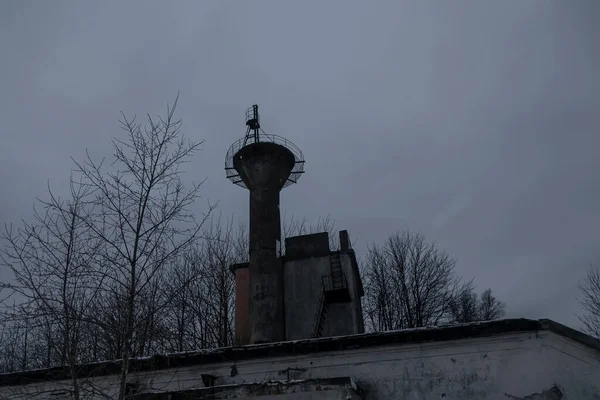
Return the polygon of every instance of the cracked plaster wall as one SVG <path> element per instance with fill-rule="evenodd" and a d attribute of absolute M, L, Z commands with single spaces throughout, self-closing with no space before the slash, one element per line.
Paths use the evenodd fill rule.
<path fill-rule="evenodd" d="M 158 391 L 170 391 L 203 387 L 201 374 L 216 375 L 216 385 L 295 379 L 308 379 L 349 376 L 366 392 L 364 399 L 383 400 L 391 399 L 414 400 L 452 399 L 469 400 L 481 399 L 498 400 L 547 400 L 551 399 L 572 400 L 600 400 L 600 353 L 553 333 L 542 331 L 538 334 L 532 333 L 505 334 L 493 337 L 443 342 L 384 346 L 324 353 L 282 357 L 263 358 L 238 362 L 225 359 L 223 363 L 138 374 L 145 387 Z M 95 380 L 99 386 L 114 387 L 115 381 L 108 377 Z M 0 399 L 19 398 L 6 396 L 13 387 L 0 387 Z M 46 392 L 57 384 L 40 386 L 28 385 L 29 389 L 36 392 L 41 386 Z"/>

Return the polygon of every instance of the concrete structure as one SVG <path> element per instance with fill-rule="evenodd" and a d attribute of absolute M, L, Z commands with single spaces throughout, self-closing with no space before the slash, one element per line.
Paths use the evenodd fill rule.
<path fill-rule="evenodd" d="M 361 298 L 364 294 L 355 254 L 350 245 L 347 231 L 340 231 L 340 251 L 331 251 L 329 247 L 329 237 L 327 232 L 286 238 L 285 243 L 285 255 L 280 258 L 282 274 L 283 300 L 283 316 L 285 327 L 285 340 L 292 340 L 328 336 L 339 336 L 364 332 Z M 251 344 L 250 321 L 254 314 L 247 312 L 250 308 L 250 288 L 248 263 L 232 265 L 231 269 L 235 276 L 236 297 L 235 308 L 235 336 L 237 345 Z"/>
<path fill-rule="evenodd" d="M 249 189 L 250 193 L 249 244 L 249 270 L 247 278 L 249 287 L 249 299 L 248 312 L 250 316 L 247 327 L 250 343 L 263 343 L 283 340 L 285 336 L 285 324 L 283 308 L 283 281 L 281 260 L 278 254 L 281 239 L 279 202 L 281 190 L 289 184 L 296 182 L 303 169 L 304 160 L 300 150 L 287 140 L 274 135 L 261 134 L 260 120 L 258 112 L 258 105 L 253 105 L 246 113 L 246 136 L 232 145 L 227 153 L 225 167 L 229 179 L 234 183 Z"/>
<path fill-rule="evenodd" d="M 259 142 L 245 146 L 234 155 L 234 167 L 250 191 L 249 285 L 250 303 L 250 343 L 259 343 L 284 340 L 284 329 L 282 267 L 277 252 L 280 239 L 280 220 L 279 201 L 280 191 L 290 174 L 295 162 L 293 154 L 283 146 L 267 142 Z"/>
<path fill-rule="evenodd" d="M 514 319 L 462 325 L 304 340 L 226 348 L 138 359 L 132 361 L 131 386 L 135 400 L 222 399 L 228 398 L 245 399 L 257 397 L 263 399 L 359 399 L 374 400 L 403 399 L 428 400 L 449 399 L 474 400 L 478 399 L 497 400 L 600 400 L 600 341 L 549 320 Z M 67 369 L 56 368 L 49 370 L 0 375 L 0 399 L 67 399 L 71 385 Z M 116 390 L 116 381 L 120 365 L 118 361 L 82 366 L 80 372 L 85 390 L 92 388 L 110 397 Z M 90 398 L 107 398 L 99 394 Z"/>
<path fill-rule="evenodd" d="M 350 247 L 347 231 L 340 232 L 341 251 L 330 252 L 328 234 L 324 233 L 287 238 L 285 245 L 285 257 L 281 257 L 281 227 L 279 203 L 281 189 L 297 181 L 303 171 L 304 160 L 301 151 L 287 140 L 273 135 L 268 135 L 261 130 L 258 106 L 254 105 L 246 113 L 247 132 L 245 137 L 232 145 L 227 153 L 225 167 L 229 180 L 250 190 L 249 245 L 249 263 L 232 266 L 232 270 L 236 275 L 236 316 L 235 327 L 237 344 L 255 344 L 328 335 L 343 335 L 364 332 L 361 304 L 362 286 L 354 253 Z"/>

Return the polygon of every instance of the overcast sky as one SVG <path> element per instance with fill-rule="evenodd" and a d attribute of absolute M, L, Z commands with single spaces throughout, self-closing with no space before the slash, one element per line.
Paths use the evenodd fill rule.
<path fill-rule="evenodd" d="M 244 110 L 258 102 L 265 131 L 291 138 L 303 151 L 308 163 L 299 184 L 285 189 L 282 196 L 282 211 L 314 220 L 330 213 L 340 229 L 348 229 L 362 257 L 369 242 L 380 242 L 397 229 L 419 231 L 457 258 L 459 274 L 474 278 L 479 291 L 489 287 L 508 304 L 508 317 L 549 318 L 577 327 L 577 284 L 590 263 L 599 264 L 600 190 L 598 157 L 600 110 L 600 1 L 491 1 L 222 1 L 4 1 L 0 2 L 0 223 L 16 222 L 29 215 L 36 196 L 45 196 L 47 181 L 59 192 L 67 188 L 72 156 L 81 160 L 87 147 L 95 156 L 109 155 L 111 137 L 121 134 L 117 120 L 121 109 L 128 115 L 161 114 L 180 90 L 179 116 L 184 120 L 184 134 L 207 143 L 188 167 L 196 179 L 208 178 L 203 193 L 212 200 L 219 200 L 221 212 L 247 217 L 248 194 L 225 179 L 224 157 L 229 145 L 245 134 Z"/>

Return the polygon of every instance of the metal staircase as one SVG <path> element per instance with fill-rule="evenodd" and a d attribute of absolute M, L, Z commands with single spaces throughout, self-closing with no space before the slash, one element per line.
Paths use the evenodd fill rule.
<path fill-rule="evenodd" d="M 341 264 L 340 253 L 335 253 L 330 255 L 331 269 L 331 273 L 332 289 L 335 290 L 343 288 L 343 279 L 344 277 L 342 273 Z"/>
<path fill-rule="evenodd" d="M 322 276 L 322 290 L 315 316 L 315 321 L 311 337 L 314 338 L 320 337 L 322 334 L 329 304 L 347 302 L 351 301 L 350 293 L 348 287 L 346 276 L 342 271 L 340 253 L 336 252 L 330 255 L 330 274 Z"/>
<path fill-rule="evenodd" d="M 321 337 L 327 312 L 327 308 L 328 304 L 325 300 L 325 292 L 322 292 L 320 298 L 317 309 L 315 317 L 315 322 L 311 336 L 311 338 Z"/>
<path fill-rule="evenodd" d="M 325 295 L 325 301 L 328 303 L 342 303 L 351 301 L 350 293 L 346 276 L 342 271 L 340 255 L 339 251 L 330 255 L 330 274 L 322 277 L 323 288 Z"/>

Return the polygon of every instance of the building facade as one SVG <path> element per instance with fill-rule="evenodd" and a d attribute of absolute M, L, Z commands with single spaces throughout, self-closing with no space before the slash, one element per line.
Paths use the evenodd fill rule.
<path fill-rule="evenodd" d="M 285 255 L 279 258 L 283 274 L 282 280 L 283 314 L 285 329 L 285 340 L 290 340 L 364 333 L 364 326 L 361 302 L 364 292 L 355 253 L 351 247 L 347 231 L 339 231 L 340 250 L 331 252 L 328 232 L 285 238 Z M 236 293 L 235 298 L 235 330 L 236 344 L 241 345 L 249 344 L 249 320 L 250 316 L 249 279 L 248 263 L 232 265 L 231 269 L 235 276 Z"/>
<path fill-rule="evenodd" d="M 492 400 L 523 399 L 600 400 L 600 341 L 549 320 L 512 319 L 472 324 L 301 340 L 234 347 L 132 360 L 131 383 L 132 398 L 140 400 L 243 399 L 369 399 L 376 400 L 400 399 L 431 400 L 435 399 Z M 56 369 L 0 375 L 0 399 L 69 399 L 72 384 L 66 370 Z M 111 398 L 117 387 L 118 361 L 84 366 L 81 371 L 80 383 L 90 398 Z"/>

